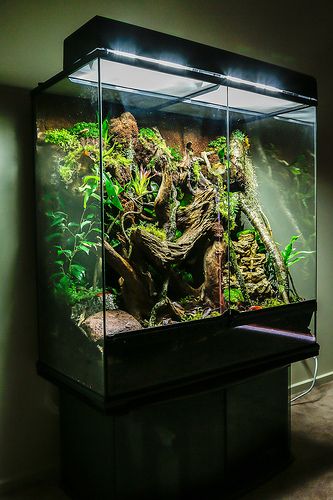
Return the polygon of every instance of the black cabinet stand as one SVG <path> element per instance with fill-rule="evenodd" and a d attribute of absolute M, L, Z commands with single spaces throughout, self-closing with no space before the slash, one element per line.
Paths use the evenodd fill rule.
<path fill-rule="evenodd" d="M 139 406 L 123 413 L 106 414 L 91 406 L 74 394 L 61 389 L 61 432 L 63 479 L 65 490 L 75 499 L 104 500 L 146 500 L 215 499 L 234 498 L 288 463 L 290 459 L 290 425 L 288 395 L 288 365 L 278 369 L 245 379 L 237 383 L 203 392 Z"/>

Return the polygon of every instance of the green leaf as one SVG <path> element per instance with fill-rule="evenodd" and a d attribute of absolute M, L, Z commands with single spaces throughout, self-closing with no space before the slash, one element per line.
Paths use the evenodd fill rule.
<path fill-rule="evenodd" d="M 86 273 L 86 269 L 82 266 L 77 264 L 72 264 L 70 267 L 70 274 L 80 281 L 82 281 L 84 278 Z"/>
<path fill-rule="evenodd" d="M 59 283 L 64 287 L 69 287 L 71 283 L 71 282 L 70 278 L 66 275 L 64 275 L 61 279 Z"/>
<path fill-rule="evenodd" d="M 109 178 L 105 175 L 104 178 L 105 187 L 106 191 L 111 203 L 117 208 L 120 210 L 124 210 L 123 209 L 122 205 L 119 199 L 113 184 Z"/>
<path fill-rule="evenodd" d="M 84 195 L 83 206 L 85 208 L 87 207 L 87 203 L 89 199 L 90 195 L 88 191 L 85 191 Z"/>
<path fill-rule="evenodd" d="M 58 226 L 64 225 L 63 224 L 65 220 L 65 217 L 61 216 L 62 217 L 55 217 L 52 223 L 51 222 L 51 227 Z"/>
<path fill-rule="evenodd" d="M 70 250 L 66 250 L 60 249 L 62 250 L 58 250 L 57 254 L 60 255 L 65 255 L 69 257 L 71 257 L 73 252 Z"/>
<path fill-rule="evenodd" d="M 64 261 L 60 260 L 56 260 L 58 261 L 55 261 L 55 265 L 56 264 L 60 266 L 63 266 L 64 265 Z"/>
<path fill-rule="evenodd" d="M 91 224 L 91 221 L 87 220 L 86 220 L 82 222 L 81 225 L 81 230 L 86 226 Z"/>
<path fill-rule="evenodd" d="M 85 252 L 88 256 L 89 254 L 90 253 L 88 248 L 82 244 L 79 244 L 77 248 L 82 251 Z"/>

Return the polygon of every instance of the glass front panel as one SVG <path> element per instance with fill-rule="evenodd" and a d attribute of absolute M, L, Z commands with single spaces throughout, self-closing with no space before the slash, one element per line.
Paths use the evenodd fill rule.
<path fill-rule="evenodd" d="M 103 302 L 101 209 L 99 188 L 100 184 L 98 106 L 98 93 L 96 87 L 75 84 L 65 78 L 38 96 L 36 103 L 37 148 L 36 155 L 36 177 L 39 286 L 40 336 L 40 358 L 43 363 L 95 391 L 103 394 Z"/>
<path fill-rule="evenodd" d="M 116 63 L 101 61 L 103 108 L 104 221 L 106 272 L 106 289 L 117 309 L 106 311 L 106 334 L 110 336 L 130 330 L 164 326 L 218 316 L 227 310 L 227 301 L 223 292 L 228 282 L 227 270 L 223 267 L 227 257 L 227 215 L 228 207 L 227 176 L 226 109 L 208 108 L 190 103 L 190 98 L 217 87 L 202 81 L 170 75 L 121 64 L 121 71 Z"/>

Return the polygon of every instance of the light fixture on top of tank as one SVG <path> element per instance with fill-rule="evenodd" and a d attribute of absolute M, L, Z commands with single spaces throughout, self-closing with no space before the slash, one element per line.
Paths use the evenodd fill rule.
<path fill-rule="evenodd" d="M 212 87 L 212 83 L 184 76 L 161 72 L 155 69 L 149 69 L 120 62 L 106 59 L 101 59 L 100 70 L 100 78 L 103 86 L 120 89 L 124 91 L 128 89 L 166 95 L 172 97 L 181 98 L 199 92 L 203 91 Z M 71 74 L 68 78 L 74 83 L 78 83 L 92 85 L 96 85 L 98 78 L 98 60 L 96 59 L 93 63 L 88 64 Z"/>

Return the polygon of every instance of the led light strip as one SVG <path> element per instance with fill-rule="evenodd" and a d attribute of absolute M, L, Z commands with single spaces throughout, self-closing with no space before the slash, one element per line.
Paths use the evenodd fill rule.
<path fill-rule="evenodd" d="M 116 56 L 150 63 L 166 67 L 188 71 L 217 78 L 218 78 L 222 81 L 225 81 L 253 87 L 266 91 L 287 95 L 291 97 L 296 97 L 315 102 L 317 102 L 317 99 L 290 91 L 281 89 L 273 86 L 250 81 L 235 77 L 191 67 L 169 61 L 161 60 L 148 57 L 124 51 L 114 49 L 96 48 L 88 54 L 91 54 L 97 50 L 102 50 L 109 54 Z"/>
<path fill-rule="evenodd" d="M 137 60 L 171 68 L 184 70 L 215 77 L 224 80 L 227 78 L 225 76 L 218 73 L 208 71 L 183 65 L 178 63 L 174 63 L 170 61 L 160 60 L 122 51 L 113 49 L 106 49 L 107 53 L 117 56 L 124 57 L 134 60 Z"/>

